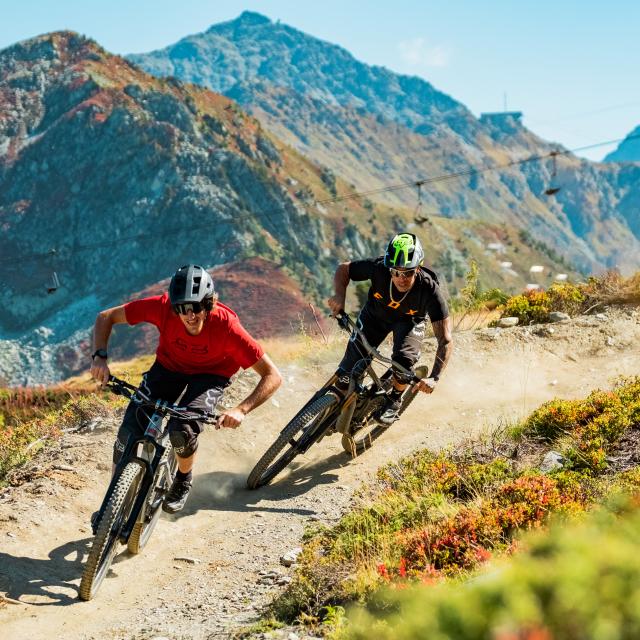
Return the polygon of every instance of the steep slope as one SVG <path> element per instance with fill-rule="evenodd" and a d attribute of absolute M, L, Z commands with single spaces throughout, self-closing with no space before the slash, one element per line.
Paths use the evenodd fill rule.
<path fill-rule="evenodd" d="M 604 158 L 603 162 L 640 162 L 640 126 L 638 126 L 622 141 L 614 151 L 610 153 Z"/>
<path fill-rule="evenodd" d="M 584 161 L 563 152 L 557 159 L 557 182 L 563 187 L 554 198 L 544 194 L 552 181 L 552 162 L 517 162 L 557 150 L 557 146 L 543 141 L 524 128 L 517 119 L 499 114 L 477 120 L 463 105 L 433 88 L 428 82 L 360 63 L 344 50 L 255 13 L 245 12 L 236 20 L 212 26 L 207 32 L 186 37 L 176 44 L 149 54 L 129 57 L 155 75 L 172 75 L 205 85 L 233 97 L 283 139 L 309 157 L 350 180 L 357 189 L 369 189 L 463 171 L 465 178 L 426 185 L 423 198 L 433 211 L 449 217 L 498 221 L 528 229 L 584 271 L 616 266 L 628 272 L 638 267 L 640 244 L 625 201 L 635 200 L 640 183 L 639 167 L 609 167 Z M 375 196 L 393 205 L 415 203 L 415 192 L 404 190 Z M 515 164 L 505 169 L 490 172 L 487 167 Z"/>
<path fill-rule="evenodd" d="M 568 265 L 544 244 L 521 236 L 515 226 L 464 219 L 414 222 L 412 209 L 377 205 L 367 200 L 352 200 L 328 207 L 318 203 L 351 188 L 331 170 L 312 163 L 268 132 L 235 103 L 208 90 L 173 79 L 156 79 L 79 35 L 65 32 L 41 36 L 0 51 L 0 222 L 3 232 L 3 252 L 0 258 L 0 291 L 7 302 L 0 312 L 0 383 L 21 384 L 52 382 L 87 365 L 91 328 L 97 310 L 118 304 L 168 278 L 176 267 L 189 261 L 220 268 L 221 292 L 248 325 L 262 334 L 296 330 L 299 314 L 308 311 L 307 300 L 322 301 L 330 287 L 335 266 L 341 260 L 380 253 L 391 234 L 407 228 L 417 228 L 428 246 L 428 259 L 443 268 L 454 289 L 461 284 L 471 256 L 480 260 L 483 284 L 517 290 L 527 283 L 529 264 L 547 264 L 547 278 Z M 124 331 L 113 346 L 124 355 L 151 349 L 154 331 Z M 510 251 L 513 269 L 504 267 L 505 254 L 486 248 L 492 244 Z"/>
<path fill-rule="evenodd" d="M 351 222 L 347 234 L 342 219 L 322 214 L 313 203 L 314 193 L 323 198 L 331 195 L 320 178 L 321 170 L 285 147 L 230 100 L 199 87 L 155 79 L 75 33 L 55 33 L 20 43 L 0 52 L 0 219 L 3 231 L 3 249 L 0 261 L 0 293 L 12 303 L 3 305 L 0 320 L 0 375 L 13 382 L 43 381 L 62 374 L 84 340 L 84 344 L 97 309 L 119 303 L 135 292 L 170 275 L 178 265 L 193 261 L 210 266 L 241 261 L 256 254 L 289 268 L 307 295 L 326 289 L 336 262 L 332 250 L 336 242 L 351 253 L 376 253 L 378 243 L 366 239 Z M 350 213 L 365 212 L 359 203 L 352 203 Z M 45 288 L 54 289 L 54 273 L 60 286 L 49 296 Z"/>
<path fill-rule="evenodd" d="M 27 483 L 0 491 L 0 596 L 15 601 L 0 607 L 0 624 L 5 638 L 39 640 L 63 637 L 67 640 L 151 638 L 165 637 L 198 640 L 229 640 L 239 628 L 253 621 L 296 571 L 282 567 L 278 558 L 299 545 L 306 528 L 332 524 L 353 506 L 353 493 L 372 479 L 378 467 L 424 447 L 439 451 L 494 426 L 513 422 L 552 397 L 579 398 L 617 376 L 636 374 L 640 347 L 640 316 L 633 309 L 610 310 L 602 320 L 589 315 L 557 326 L 554 335 L 536 333 L 528 327 L 467 332 L 458 336 L 455 356 L 433 396 L 419 395 L 402 419 L 377 440 L 372 450 L 353 461 L 343 452 L 338 435 L 329 436 L 298 459 L 269 486 L 252 493 L 244 489 L 247 474 L 286 423 L 333 371 L 344 347 L 344 338 L 325 348 L 319 344 L 307 363 L 281 363 L 285 383 L 273 399 L 249 414 L 238 431 L 208 429 L 202 434 L 195 468 L 194 489 L 184 510 L 175 516 L 163 515 L 144 552 L 136 556 L 121 553 L 95 599 L 83 603 L 76 597 L 91 534 L 88 520 L 107 487 L 117 415 L 65 434 L 60 445 L 52 445 L 16 478 Z M 229 401 L 242 398 L 255 380 L 249 373 L 228 388 Z M 430 347 L 424 355 L 427 363 L 433 355 Z"/>

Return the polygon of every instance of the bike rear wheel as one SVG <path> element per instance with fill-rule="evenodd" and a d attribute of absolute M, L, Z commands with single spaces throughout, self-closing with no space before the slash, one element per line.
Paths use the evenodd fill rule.
<path fill-rule="evenodd" d="M 341 443 L 344 450 L 354 458 L 360 455 L 372 447 L 375 440 L 388 430 L 389 426 L 383 426 L 373 421 L 373 418 L 369 418 L 366 424 L 352 434 L 343 434 Z M 418 392 L 416 386 L 412 385 L 405 394 L 402 399 L 400 408 L 397 415 L 401 416 L 416 396 Z M 371 415 L 376 412 L 377 407 L 373 407 L 371 411 Z"/>
<path fill-rule="evenodd" d="M 163 499 L 175 476 L 177 465 L 174 451 L 171 447 L 165 454 L 166 461 L 161 462 L 142 509 L 142 522 L 140 516 L 133 528 L 127 544 L 128 551 L 133 554 L 138 554 L 144 549 L 160 517 L 162 511 L 161 507 Z M 162 478 L 158 478 L 158 474 L 162 474 Z"/>
<path fill-rule="evenodd" d="M 298 415 L 285 427 L 276 440 L 260 459 L 249 475 L 247 481 L 247 488 L 254 489 L 266 485 L 296 457 L 300 451 L 299 445 L 305 446 L 310 443 L 310 438 L 316 438 L 326 430 L 318 427 L 331 414 L 331 409 L 338 404 L 338 398 L 331 393 L 327 393 L 309 404 L 307 408 Z M 295 437 L 301 430 L 302 434 L 296 442 Z"/>
<path fill-rule="evenodd" d="M 120 531 L 130 516 L 144 471 L 137 463 L 130 462 L 123 470 L 117 482 L 110 499 L 106 506 L 86 562 L 79 589 L 79 597 L 86 601 L 90 600 L 96 593 L 107 574 L 118 548 Z"/>

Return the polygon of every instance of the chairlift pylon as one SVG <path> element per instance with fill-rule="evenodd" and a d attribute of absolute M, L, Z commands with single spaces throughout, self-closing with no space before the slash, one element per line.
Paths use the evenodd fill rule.
<path fill-rule="evenodd" d="M 552 164 L 551 179 L 549 187 L 544 191 L 545 195 L 551 196 L 556 194 L 560 191 L 561 187 L 557 183 L 556 179 L 557 175 L 557 161 L 556 159 L 559 152 L 555 150 L 550 153 L 552 160 Z"/>

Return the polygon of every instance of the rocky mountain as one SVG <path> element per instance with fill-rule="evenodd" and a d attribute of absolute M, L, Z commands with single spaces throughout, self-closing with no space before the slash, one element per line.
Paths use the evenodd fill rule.
<path fill-rule="evenodd" d="M 604 158 L 604 162 L 640 162 L 640 126 L 638 126 L 622 141 L 614 151 L 610 153 Z"/>
<path fill-rule="evenodd" d="M 78 355 L 88 349 L 88 332 L 98 309 L 120 303 L 139 290 L 168 277 L 179 265 L 192 261 L 211 266 L 238 263 L 257 255 L 272 264 L 253 285 L 265 295 L 265 305 L 274 299 L 275 270 L 291 268 L 298 280 L 287 279 L 292 295 L 300 297 L 325 290 L 336 262 L 332 250 L 337 244 L 355 253 L 378 252 L 377 244 L 361 234 L 356 225 L 319 213 L 312 196 L 329 197 L 318 168 L 281 144 L 229 99 L 192 85 L 155 79 L 75 33 L 55 33 L 20 43 L 0 52 L 0 220 L 4 242 L 0 262 L 0 291 L 7 302 L 0 314 L 0 376 L 13 383 L 50 380 L 75 369 Z M 271 326 L 277 334 L 291 318 Z M 365 210 L 357 203 L 351 211 Z"/>
<path fill-rule="evenodd" d="M 53 381 L 86 367 L 93 321 L 97 310 L 120 303 L 143 292 L 162 290 L 175 267 L 193 261 L 212 269 L 223 297 L 258 335 L 282 334 L 314 325 L 308 303 L 323 304 L 337 261 L 380 253 L 392 233 L 414 227 L 426 243 L 428 258 L 441 269 L 453 292 L 463 281 L 471 257 L 478 260 L 484 285 L 519 290 L 529 281 L 529 265 L 545 264 L 544 282 L 572 266 L 552 245 L 551 238 L 569 244 L 574 237 L 559 215 L 549 222 L 548 212 L 529 191 L 546 186 L 541 176 L 500 176 L 487 183 L 480 175 L 467 176 L 468 188 L 455 196 L 444 181 L 426 195 L 423 209 L 360 198 L 329 204 L 331 197 L 353 190 L 355 154 L 361 144 L 359 161 L 365 169 L 378 164 L 380 185 L 387 173 L 398 176 L 407 161 L 422 171 L 431 156 L 418 156 L 425 136 L 409 126 L 419 127 L 418 101 L 405 123 L 301 94 L 312 114 L 298 135 L 307 137 L 308 150 L 325 147 L 322 164 L 314 163 L 289 145 L 299 139 L 275 117 L 269 122 L 286 137 L 284 141 L 227 97 L 175 78 L 159 79 L 75 33 L 61 32 L 37 37 L 0 51 L 0 223 L 2 230 L 0 292 L 6 302 L 0 312 L 0 384 L 33 384 Z M 475 136 L 484 127 L 498 140 L 506 132 L 480 124 L 460 105 L 432 90 L 434 105 L 427 110 L 443 124 L 431 137 L 446 142 L 433 167 L 441 171 L 467 167 L 473 154 L 484 159 L 466 140 L 465 126 Z M 123 357 L 151 348 L 153 332 L 121 329 L 109 349 Z M 287 88 L 265 87 L 264 113 L 271 102 L 286 112 Z M 538 236 L 521 228 L 533 210 L 540 219 Z M 574 203 L 585 210 L 585 228 L 597 203 L 588 198 Z M 502 216 L 500 197 L 518 212 L 508 220 Z M 625 228 L 616 213 L 611 226 L 620 238 Z M 528 211 L 517 209 L 514 194 L 519 188 Z M 448 122 L 447 108 L 469 124 Z M 403 154 L 402 143 L 413 144 L 415 158 Z M 496 160 L 509 159 L 508 153 L 492 147 Z M 611 231 L 602 231 L 602 247 L 609 247 Z M 459 207 L 479 207 L 459 217 Z M 622 191 L 612 191 L 606 197 L 620 199 Z M 616 165 L 607 165 L 612 173 L 624 174 Z M 515 128 L 518 123 L 502 122 L 501 127 Z M 587 255 L 594 250 L 585 243 L 582 252 Z M 629 174 L 627 191 L 633 187 L 633 174 Z M 338 170 L 330 169 L 333 154 Z M 434 218 L 434 209 L 446 217 Z"/>
<path fill-rule="evenodd" d="M 245 12 L 236 20 L 214 25 L 204 33 L 188 36 L 177 43 L 149 54 L 129 56 L 131 60 L 157 76 L 174 76 L 209 87 L 234 98 L 280 138 L 362 190 L 460 173 L 460 178 L 431 182 L 423 188 L 422 199 L 429 212 L 447 217 L 498 222 L 526 229 L 534 237 L 542 239 L 584 272 L 616 266 L 626 271 L 639 268 L 639 244 L 634 206 L 640 187 L 640 168 L 632 166 L 609 166 L 581 160 L 562 149 L 539 138 L 523 127 L 517 114 L 489 114 L 478 119 L 464 106 L 425 81 L 361 63 L 343 49 L 255 13 Z M 410 190 L 399 190 L 374 196 L 392 205 L 416 205 L 416 194 Z M 526 162 L 529 158 L 546 155 L 559 150 L 555 164 L 550 159 Z M 544 192 L 555 186 L 562 186 L 553 198 Z M 503 168 L 495 172 L 487 169 L 497 165 Z"/>

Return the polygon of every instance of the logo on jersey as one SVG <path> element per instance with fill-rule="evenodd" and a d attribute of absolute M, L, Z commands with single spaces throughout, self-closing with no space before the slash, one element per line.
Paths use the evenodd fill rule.
<path fill-rule="evenodd" d="M 208 353 L 208 345 L 204 344 L 205 345 L 190 345 L 185 341 L 181 338 L 176 338 L 172 344 L 178 349 L 185 352 L 189 351 L 191 353 L 200 355 L 204 355 Z"/>

